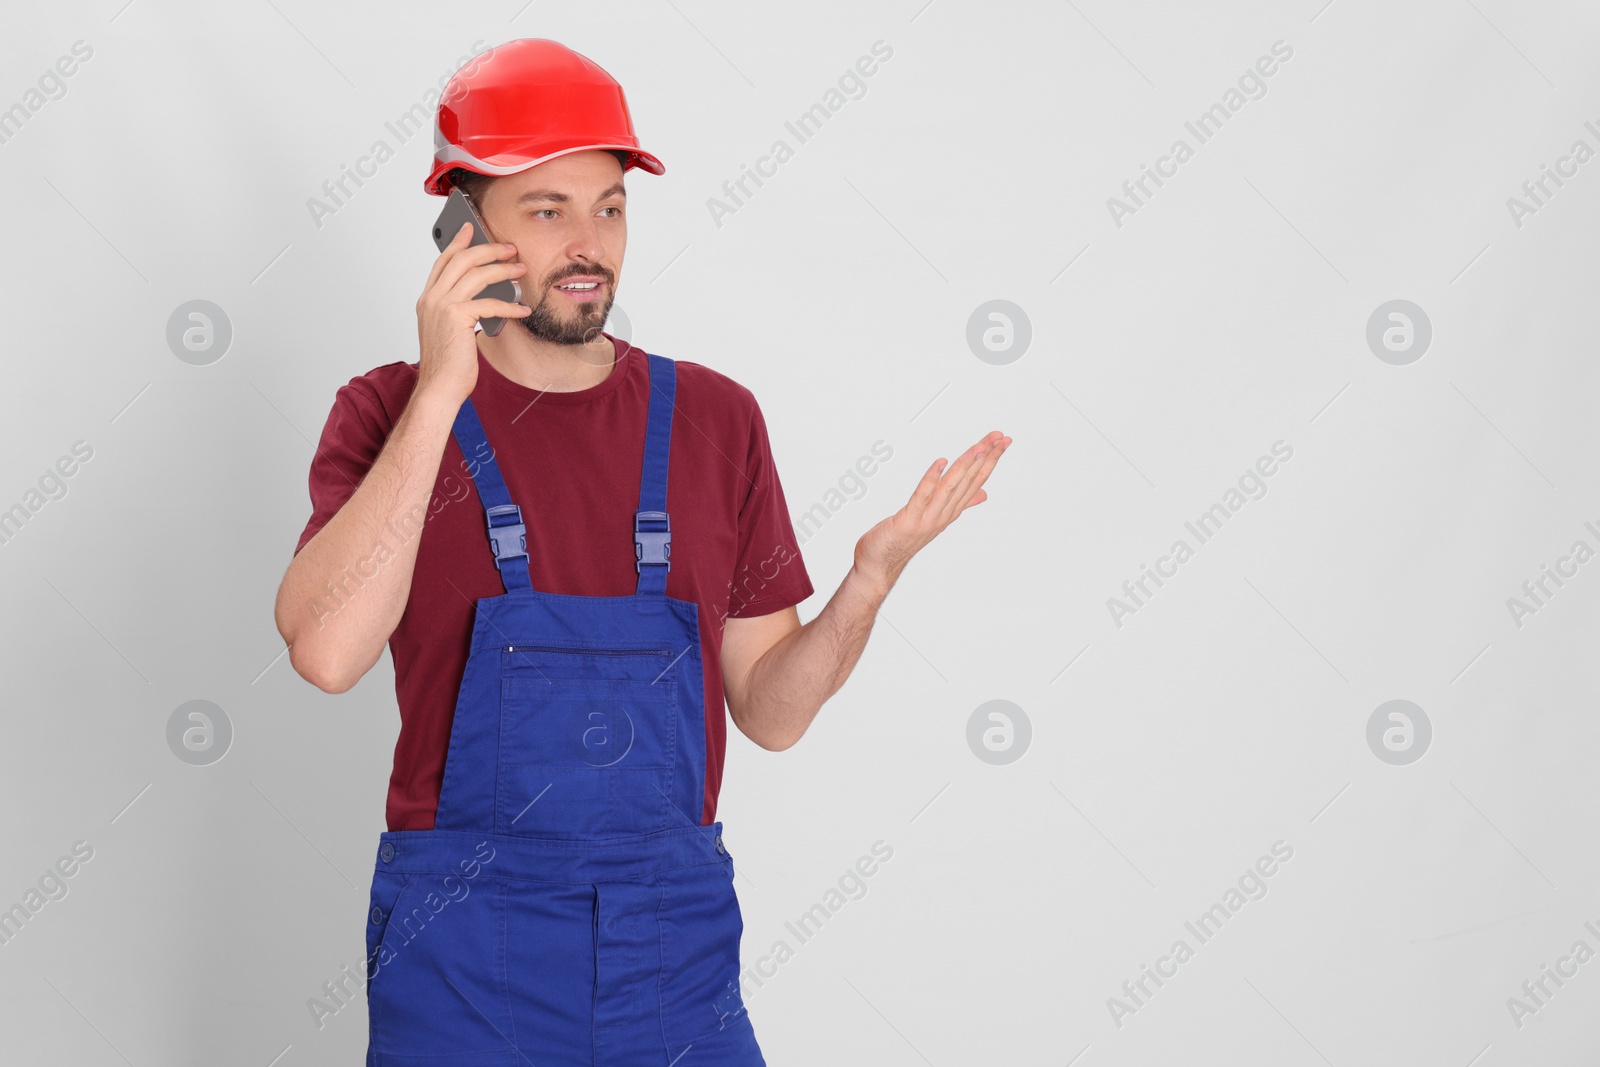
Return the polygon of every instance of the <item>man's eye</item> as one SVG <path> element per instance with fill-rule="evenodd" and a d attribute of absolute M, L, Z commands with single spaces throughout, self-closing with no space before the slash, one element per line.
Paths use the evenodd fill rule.
<path fill-rule="evenodd" d="M 536 215 L 542 215 L 548 212 L 553 214 L 555 211 L 555 209 L 538 209 L 533 213 Z"/>
<path fill-rule="evenodd" d="M 615 215 L 609 216 L 613 218 L 620 217 L 621 213 L 621 209 L 614 206 L 609 206 L 601 210 L 606 211 L 615 212 Z"/>

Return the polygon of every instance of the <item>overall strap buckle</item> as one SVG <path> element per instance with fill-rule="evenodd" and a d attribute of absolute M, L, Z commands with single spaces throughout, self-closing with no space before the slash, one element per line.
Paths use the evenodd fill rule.
<path fill-rule="evenodd" d="M 636 512 L 634 539 L 636 553 L 636 573 L 640 572 L 643 564 L 659 564 L 670 571 L 670 528 L 667 511 L 657 511 L 641 510 Z"/>
<path fill-rule="evenodd" d="M 517 504 L 487 506 L 486 511 L 488 534 L 494 552 L 496 568 L 501 568 L 504 560 L 527 559 L 526 544 L 526 529 Z M 509 521 L 498 522 L 502 518 Z"/>

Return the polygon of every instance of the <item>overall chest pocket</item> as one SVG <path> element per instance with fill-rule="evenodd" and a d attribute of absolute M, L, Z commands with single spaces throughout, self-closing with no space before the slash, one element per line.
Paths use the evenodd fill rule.
<path fill-rule="evenodd" d="M 496 808 L 498 832 L 547 836 L 580 836 L 648 833 L 673 827 L 671 794 L 677 750 L 679 717 L 677 679 L 669 669 L 672 653 L 655 649 L 575 650 L 513 646 L 502 653 L 500 732 Z"/>

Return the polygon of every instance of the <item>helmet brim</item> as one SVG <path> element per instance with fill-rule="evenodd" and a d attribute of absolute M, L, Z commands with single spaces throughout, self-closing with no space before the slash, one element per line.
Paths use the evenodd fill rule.
<path fill-rule="evenodd" d="M 545 152 L 535 157 L 515 150 L 506 151 L 484 159 L 480 159 L 453 145 L 447 145 L 435 157 L 435 164 L 425 183 L 425 191 L 432 195 L 446 196 L 451 191 L 444 178 L 450 171 L 458 168 L 491 177 L 502 177 L 522 172 L 556 158 L 578 152 L 596 150 L 627 152 L 624 170 L 639 169 L 655 175 L 663 175 L 666 169 L 657 157 L 632 145 L 609 143 L 575 145 Z"/>

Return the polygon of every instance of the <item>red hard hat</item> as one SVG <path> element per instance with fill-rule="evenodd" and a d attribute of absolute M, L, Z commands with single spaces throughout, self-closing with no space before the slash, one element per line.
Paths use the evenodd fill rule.
<path fill-rule="evenodd" d="M 623 171 L 636 167 L 658 175 L 665 173 L 661 161 L 638 147 L 622 87 L 600 66 L 557 41 L 533 38 L 509 41 L 483 52 L 456 72 L 446 86 L 437 111 L 434 131 L 435 161 L 424 187 L 427 193 L 444 196 L 451 191 L 445 175 L 455 167 L 490 176 L 512 175 L 562 155 L 585 150 L 620 150 L 628 153 Z"/>

